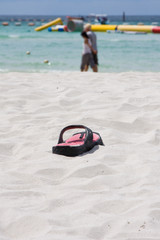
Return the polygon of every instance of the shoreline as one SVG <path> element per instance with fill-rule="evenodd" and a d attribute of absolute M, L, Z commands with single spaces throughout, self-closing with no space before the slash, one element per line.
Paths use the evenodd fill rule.
<path fill-rule="evenodd" d="M 72 70 L 55 70 L 47 71 L 47 70 L 43 72 L 38 72 L 34 71 L 36 72 L 22 71 L 5 71 L 0 72 L 0 74 L 46 74 L 59 73 L 66 74 L 64 73 L 77 74 L 91 74 L 89 73 L 98 74 L 107 74 L 105 75 L 110 74 L 132 74 L 130 73 L 137 74 L 159 74 L 160 72 L 160 71 L 134 71 L 130 70 L 128 71 L 112 72 L 101 72 L 101 71 L 94 73 L 96 72 L 93 72 L 90 68 L 89 71 L 85 72 L 82 72 L 78 70 L 70 71 Z"/>

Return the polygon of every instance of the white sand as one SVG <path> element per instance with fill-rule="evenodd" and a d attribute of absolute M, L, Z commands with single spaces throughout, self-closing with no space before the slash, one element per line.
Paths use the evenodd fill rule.
<path fill-rule="evenodd" d="M 160 240 L 160 73 L 122 73 L 118 74 L 102 73 L 64 73 L 58 72 L 45 74 L 5 73 L 0 73 L 0 190 L 0 240 Z M 88 154 L 74 158 L 56 155 L 51 153 L 51 147 L 57 143 L 60 130 L 69 124 L 83 124 L 100 133 L 105 145 L 95 149 Z"/>

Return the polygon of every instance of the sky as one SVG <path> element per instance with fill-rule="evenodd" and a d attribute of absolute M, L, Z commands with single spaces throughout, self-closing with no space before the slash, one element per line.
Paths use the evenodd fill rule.
<path fill-rule="evenodd" d="M 122 15 L 123 11 L 128 15 L 160 15 L 160 0 L 0 0 L 0 15 L 88 15 L 92 13 L 98 14 L 117 15 Z"/>

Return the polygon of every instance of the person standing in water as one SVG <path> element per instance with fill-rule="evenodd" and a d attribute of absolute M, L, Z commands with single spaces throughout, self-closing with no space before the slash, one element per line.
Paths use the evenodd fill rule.
<path fill-rule="evenodd" d="M 96 65 L 95 65 L 92 52 L 94 52 L 94 50 L 91 44 L 91 42 L 86 32 L 84 30 L 81 34 L 81 36 L 82 36 L 84 40 L 83 45 L 82 57 L 81 66 L 81 71 L 88 71 L 88 66 L 90 66 L 95 73 L 96 71 Z"/>
<path fill-rule="evenodd" d="M 85 23 L 84 30 L 87 34 L 89 38 L 91 41 L 92 48 L 95 50 L 93 51 L 92 52 L 95 65 L 95 72 L 98 72 L 98 57 L 97 42 L 97 38 L 95 33 L 91 31 L 91 24 L 87 23 L 86 25 Z"/>

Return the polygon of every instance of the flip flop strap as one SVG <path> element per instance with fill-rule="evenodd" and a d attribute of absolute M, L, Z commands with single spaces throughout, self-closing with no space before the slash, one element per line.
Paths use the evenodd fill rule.
<path fill-rule="evenodd" d="M 86 134 L 84 142 L 86 143 L 93 140 L 93 134 L 92 130 L 87 127 L 83 125 L 70 125 L 62 129 L 61 133 L 60 131 L 59 141 L 58 139 L 58 144 L 63 143 L 64 143 L 63 136 L 64 132 L 72 129 L 81 128 L 85 129 L 85 132 Z"/>

